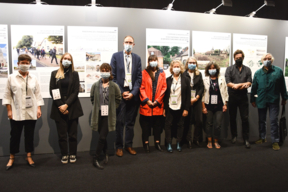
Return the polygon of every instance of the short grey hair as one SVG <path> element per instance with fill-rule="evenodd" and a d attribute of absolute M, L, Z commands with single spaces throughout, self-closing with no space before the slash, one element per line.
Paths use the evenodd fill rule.
<path fill-rule="evenodd" d="M 272 59 L 271 57 L 272 64 L 274 62 L 274 58 L 272 54 L 271 53 L 267 53 L 263 55 L 261 59 L 262 64 L 264 62 L 264 58 L 268 55 L 271 55 Z"/>

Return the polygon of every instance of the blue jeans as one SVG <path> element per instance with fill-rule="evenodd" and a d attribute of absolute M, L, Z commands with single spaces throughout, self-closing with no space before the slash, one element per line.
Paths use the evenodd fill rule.
<path fill-rule="evenodd" d="M 258 108 L 259 126 L 259 137 L 262 139 L 266 139 L 266 123 L 267 109 L 269 109 L 269 114 L 271 126 L 271 135 L 272 143 L 279 142 L 279 127 L 278 122 L 279 108 L 279 104 L 276 104 L 268 103 L 266 107 L 267 108 Z"/>

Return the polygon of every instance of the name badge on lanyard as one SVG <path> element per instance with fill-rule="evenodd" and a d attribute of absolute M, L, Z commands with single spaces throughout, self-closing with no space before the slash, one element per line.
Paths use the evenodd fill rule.
<path fill-rule="evenodd" d="M 177 105 L 177 100 L 178 96 L 174 94 L 172 94 L 171 97 L 171 105 Z"/>
<path fill-rule="evenodd" d="M 61 99 L 61 97 L 59 89 L 54 89 L 52 90 L 53 100 L 57 100 Z"/>
<path fill-rule="evenodd" d="M 218 95 L 211 95 L 211 104 L 218 104 Z"/>
<path fill-rule="evenodd" d="M 196 90 L 191 90 L 191 97 L 192 99 L 196 97 Z"/>
<path fill-rule="evenodd" d="M 26 96 L 26 108 L 31 108 L 32 106 L 32 100 L 31 96 Z"/>
<path fill-rule="evenodd" d="M 132 90 L 132 74 L 130 73 L 126 73 L 126 80 L 129 86 L 129 89 Z"/>
<path fill-rule="evenodd" d="M 108 116 L 108 110 L 109 112 L 108 108 L 108 105 L 101 105 L 101 116 Z"/>

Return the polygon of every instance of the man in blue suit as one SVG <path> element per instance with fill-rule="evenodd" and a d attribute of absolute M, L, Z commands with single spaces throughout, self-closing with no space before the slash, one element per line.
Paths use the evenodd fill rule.
<path fill-rule="evenodd" d="M 123 156 L 123 148 L 124 146 L 123 141 L 123 137 L 124 125 L 125 127 L 125 148 L 131 155 L 136 155 L 136 151 L 132 147 L 133 140 L 134 134 L 134 126 L 136 117 L 138 113 L 138 109 L 140 104 L 139 95 L 139 89 L 141 85 L 142 75 L 141 58 L 137 55 L 131 52 L 135 44 L 133 36 L 126 36 L 124 39 L 124 50 L 113 54 L 110 64 L 112 68 L 113 81 L 117 83 L 121 91 L 122 97 L 121 103 L 117 110 L 116 133 L 116 154 L 119 158 Z"/>

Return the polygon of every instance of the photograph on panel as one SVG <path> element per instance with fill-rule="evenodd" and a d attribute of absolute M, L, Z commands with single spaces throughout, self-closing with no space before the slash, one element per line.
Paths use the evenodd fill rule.
<path fill-rule="evenodd" d="M 7 53 L 7 44 L 0 44 L 0 78 L 8 78 L 8 68 Z"/>
<path fill-rule="evenodd" d="M 198 66 L 200 70 L 204 70 L 207 64 L 212 61 L 217 63 L 222 70 L 222 68 L 226 69 L 230 64 L 231 44 L 231 34 L 229 33 L 204 32 L 201 31 L 193 31 L 192 34 L 192 45 L 193 49 L 192 52 L 193 56 L 197 59 L 198 63 Z"/>
<path fill-rule="evenodd" d="M 175 60 L 179 60 L 185 65 L 186 62 L 189 56 L 190 50 L 190 31 L 184 30 L 157 29 L 146 28 L 146 64 L 148 61 L 148 57 L 155 54 L 158 58 L 158 67 L 163 69 L 167 77 L 171 75 L 170 70 L 170 63 Z"/>

